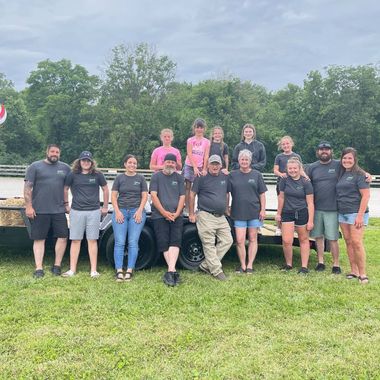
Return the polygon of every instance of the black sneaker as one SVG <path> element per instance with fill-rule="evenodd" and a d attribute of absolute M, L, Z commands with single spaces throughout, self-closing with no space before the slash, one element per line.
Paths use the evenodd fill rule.
<path fill-rule="evenodd" d="M 169 286 L 173 286 L 172 287 L 176 285 L 174 274 L 174 272 L 166 272 L 162 278 L 164 283 Z"/>
<path fill-rule="evenodd" d="M 56 265 L 53 265 L 51 269 L 52 274 L 56 276 L 60 276 L 61 274 L 61 267 Z"/>
<path fill-rule="evenodd" d="M 180 277 L 180 274 L 178 272 L 174 272 L 173 274 L 175 283 L 175 285 L 179 285 L 182 281 Z"/>
<path fill-rule="evenodd" d="M 333 266 L 332 269 L 332 274 L 341 274 L 342 272 L 340 267 L 338 266 Z"/>
<path fill-rule="evenodd" d="M 39 269 L 35 271 L 33 275 L 34 278 L 40 278 L 44 277 L 44 271 L 43 269 Z"/>
<path fill-rule="evenodd" d="M 321 272 L 325 270 L 325 264 L 323 263 L 318 263 L 316 267 L 315 268 L 316 271 Z"/>
<path fill-rule="evenodd" d="M 286 264 L 284 265 L 279 269 L 282 271 L 289 271 L 293 269 L 294 268 L 290 265 Z"/>
<path fill-rule="evenodd" d="M 301 267 L 298 271 L 298 275 L 299 274 L 305 275 L 309 273 L 309 269 L 305 267 Z"/>

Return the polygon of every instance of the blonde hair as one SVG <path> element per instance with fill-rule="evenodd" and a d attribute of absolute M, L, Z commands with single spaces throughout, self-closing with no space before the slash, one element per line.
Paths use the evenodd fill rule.
<path fill-rule="evenodd" d="M 172 137 L 174 137 L 174 133 L 173 133 L 172 129 L 168 128 L 163 128 L 165 129 L 162 129 L 160 133 L 160 138 L 164 133 L 168 133 L 171 134 Z"/>
<path fill-rule="evenodd" d="M 282 150 L 281 146 L 284 141 L 285 140 L 289 140 L 289 141 L 292 146 L 292 148 L 294 147 L 294 143 L 293 139 L 289 136 L 285 135 L 287 136 L 284 136 L 279 140 L 277 144 L 278 150 Z"/>
<path fill-rule="evenodd" d="M 215 130 L 220 130 L 221 132 L 222 137 L 221 138 L 221 143 L 220 141 L 221 145 L 222 145 L 224 141 L 224 132 L 221 126 L 216 125 L 216 126 L 213 127 L 210 134 L 210 138 L 211 142 L 214 142 L 213 137 Z"/>
<path fill-rule="evenodd" d="M 292 157 L 288 160 L 287 165 L 288 166 L 290 164 L 297 164 L 300 170 L 302 166 L 300 159 L 299 161 L 298 157 Z"/>

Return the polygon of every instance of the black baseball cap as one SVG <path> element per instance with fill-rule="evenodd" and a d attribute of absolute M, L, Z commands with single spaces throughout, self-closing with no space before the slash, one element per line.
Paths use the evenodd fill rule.
<path fill-rule="evenodd" d="M 177 162 L 177 158 L 175 154 L 171 153 L 169 153 L 165 155 L 164 160 L 165 161 L 172 161 Z"/>
<path fill-rule="evenodd" d="M 329 142 L 325 141 L 321 141 L 317 147 L 317 149 L 321 149 L 325 148 L 328 149 L 332 149 L 331 144 Z"/>
<path fill-rule="evenodd" d="M 83 160 L 86 159 L 92 162 L 93 162 L 93 160 L 92 153 L 88 151 L 84 151 L 80 153 L 79 160 Z"/>

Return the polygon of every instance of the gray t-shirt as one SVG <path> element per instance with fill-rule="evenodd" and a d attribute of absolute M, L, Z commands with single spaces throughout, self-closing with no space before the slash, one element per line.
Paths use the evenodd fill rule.
<path fill-rule="evenodd" d="M 32 198 L 32 206 L 37 214 L 56 214 L 65 212 L 64 197 L 63 198 L 65 177 L 70 173 L 70 168 L 67 164 L 60 161 L 52 164 L 46 163 L 43 159 L 32 163 L 27 169 L 25 177 L 25 181 L 31 182 L 33 185 Z"/>
<path fill-rule="evenodd" d="M 214 176 L 209 173 L 205 176 L 197 177 L 194 182 L 191 190 L 198 195 L 198 209 L 201 210 L 220 214 L 224 214 L 227 206 L 227 193 L 230 191 L 229 186 L 229 180 L 228 176 L 221 172 L 216 176 Z"/>
<path fill-rule="evenodd" d="M 226 166 L 224 158 L 225 155 L 228 155 L 228 147 L 226 143 L 223 143 L 223 146 L 221 143 L 211 142 L 210 149 L 209 157 L 211 157 L 213 155 L 217 155 L 221 158 L 222 162 L 222 167 L 225 168 Z"/>
<path fill-rule="evenodd" d="M 307 208 L 306 195 L 313 194 L 313 187 L 311 182 L 302 177 L 300 179 L 296 180 L 290 177 L 282 178 L 279 183 L 279 188 L 280 192 L 284 192 L 284 202 L 283 211 L 298 211 Z"/>
<path fill-rule="evenodd" d="M 267 189 L 261 173 L 253 169 L 248 173 L 244 173 L 239 170 L 233 171 L 229 174 L 230 185 L 230 189 L 232 197 L 231 214 L 232 219 L 237 220 L 245 220 L 258 219 L 261 207 L 260 200 L 260 194 L 265 193 Z"/>
<path fill-rule="evenodd" d="M 294 157 L 297 158 L 302 164 L 302 161 L 300 155 L 296 153 L 293 152 L 289 154 L 281 153 L 276 156 L 275 159 L 274 165 L 278 165 L 279 167 L 279 171 L 282 173 L 286 173 L 287 163 L 289 159 Z M 279 182 L 281 177 L 277 177 L 277 182 Z"/>
<path fill-rule="evenodd" d="M 142 196 L 142 192 L 148 192 L 146 180 L 143 175 L 137 174 L 133 176 L 129 176 L 123 173 L 116 177 L 112 187 L 112 191 L 118 191 L 118 207 L 121 209 L 127 209 L 138 208 L 140 205 Z"/>
<path fill-rule="evenodd" d="M 150 192 L 155 191 L 164 209 L 170 212 L 176 212 L 180 196 L 185 195 L 184 179 L 181 175 L 176 172 L 170 175 L 166 175 L 161 171 L 153 174 L 151 178 L 150 187 Z M 162 214 L 152 205 L 152 219 L 156 219 L 163 218 Z"/>
<path fill-rule="evenodd" d="M 70 187 L 73 196 L 71 208 L 75 210 L 82 210 L 87 211 L 99 209 L 100 205 L 99 192 L 99 187 L 107 186 L 107 182 L 102 172 L 97 172 L 89 174 L 77 173 L 70 172 L 67 176 L 65 181 L 65 185 Z"/>
<path fill-rule="evenodd" d="M 314 202 L 316 210 L 327 211 L 337 211 L 336 190 L 336 186 L 338 179 L 341 166 L 339 160 L 331 160 L 328 164 L 323 164 L 317 161 L 308 166 L 306 171 L 312 183 L 314 191 Z"/>
<path fill-rule="evenodd" d="M 359 211 L 362 195 L 361 197 L 360 189 L 367 189 L 371 186 L 366 181 L 365 175 L 361 173 L 354 173 L 346 171 L 339 179 L 336 185 L 337 198 L 338 208 L 338 213 L 345 214 L 356 213 Z M 368 208 L 367 206 L 366 212 L 368 212 Z"/>

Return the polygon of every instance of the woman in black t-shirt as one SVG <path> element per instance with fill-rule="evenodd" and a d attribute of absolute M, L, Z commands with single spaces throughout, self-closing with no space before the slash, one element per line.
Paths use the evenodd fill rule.
<path fill-rule="evenodd" d="M 290 158 L 287 163 L 287 177 L 280 180 L 279 185 L 278 208 L 277 210 L 276 221 L 281 222 L 282 240 L 283 249 L 286 263 L 282 269 L 287 270 L 291 270 L 293 265 L 293 251 L 294 229 L 297 232 L 301 251 L 301 267 L 298 273 L 305 274 L 309 272 L 307 267 L 310 253 L 309 240 L 309 232 L 313 227 L 314 210 L 313 189 L 311 182 L 301 176 L 301 162 L 295 158 Z"/>
<path fill-rule="evenodd" d="M 357 151 L 353 148 L 349 147 L 344 149 L 341 155 L 341 167 L 342 169 L 340 177 L 336 186 L 339 218 L 340 225 L 346 245 L 349 261 L 350 261 L 351 271 L 346 277 L 349 279 L 359 278 L 360 283 L 364 284 L 368 283 L 368 278 L 366 274 L 366 256 L 363 242 L 364 226 L 368 224 L 369 217 L 368 212 L 368 205 L 370 194 L 369 183 L 366 182 L 366 173 L 358 166 Z"/>

